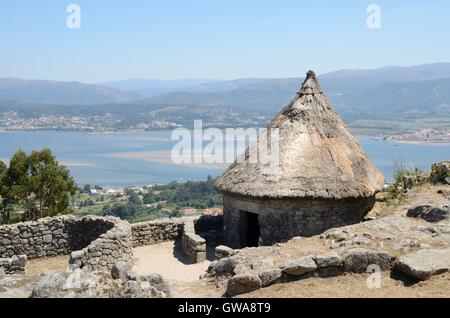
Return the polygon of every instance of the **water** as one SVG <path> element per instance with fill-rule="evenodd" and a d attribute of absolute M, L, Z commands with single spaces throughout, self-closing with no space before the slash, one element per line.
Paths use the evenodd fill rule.
<path fill-rule="evenodd" d="M 170 131 L 138 132 L 129 133 L 95 134 L 79 132 L 64 132 L 47 131 L 43 132 L 0 132 L 0 159 L 4 161 L 10 158 L 15 151 L 20 148 L 27 151 L 49 147 L 60 162 L 67 165 L 78 184 L 82 185 L 87 183 L 116 186 L 160 183 L 164 183 L 174 180 L 204 180 L 208 175 L 219 176 L 223 168 L 215 167 L 176 165 L 170 161 L 170 151 L 176 142 L 170 140 Z M 385 175 L 386 179 L 391 179 L 397 163 L 401 162 L 410 166 L 415 166 L 424 170 L 429 170 L 432 163 L 445 160 L 450 160 L 450 145 L 412 144 L 386 142 L 359 136 L 359 140 L 372 161 L 376 164 Z"/>

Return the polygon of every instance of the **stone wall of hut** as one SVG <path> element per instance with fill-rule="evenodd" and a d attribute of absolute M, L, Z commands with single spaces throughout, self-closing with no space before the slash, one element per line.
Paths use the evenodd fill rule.
<path fill-rule="evenodd" d="M 293 237 L 300 236 L 308 237 L 319 234 L 331 228 L 354 224 L 360 222 L 371 209 L 375 202 L 375 198 L 318 201 L 310 200 L 258 200 L 247 198 L 224 195 L 224 230 L 223 237 L 225 245 L 235 248 L 245 247 L 246 226 L 245 221 L 245 212 L 254 213 L 258 215 L 261 245 L 270 245 L 288 240 Z"/>
<path fill-rule="evenodd" d="M 80 218 L 71 215 L 63 216 L 43 218 L 35 221 L 0 226 L 0 262 L 4 268 L 8 266 L 6 273 L 15 271 L 20 272 L 20 268 L 24 267 L 27 259 L 33 259 L 71 254 L 70 264 L 74 264 L 80 267 L 90 266 L 96 269 L 110 269 L 115 262 L 130 260 L 132 251 L 131 246 L 132 240 L 130 223 L 114 217 L 100 217 L 88 216 Z"/>

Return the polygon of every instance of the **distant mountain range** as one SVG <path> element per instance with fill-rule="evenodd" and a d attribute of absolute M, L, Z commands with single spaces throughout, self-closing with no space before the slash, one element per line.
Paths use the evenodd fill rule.
<path fill-rule="evenodd" d="M 0 112 L 17 109 L 36 112 L 56 110 L 67 105 L 90 107 L 72 108 L 95 113 L 118 112 L 153 111 L 159 109 L 174 109 L 195 107 L 203 109 L 212 108 L 229 108 L 234 110 L 272 115 L 286 105 L 300 87 L 304 77 L 277 79 L 257 79 L 253 78 L 225 81 L 201 79 L 197 80 L 141 80 L 137 79 L 96 84 L 85 84 L 77 82 L 64 82 L 12 79 L 0 79 Z M 318 75 L 322 87 L 336 109 L 346 120 L 365 119 L 382 119 L 418 117 L 450 117 L 450 63 L 437 63 L 406 67 L 397 67 L 393 66 L 370 70 L 344 70 Z"/>
<path fill-rule="evenodd" d="M 154 95 L 177 91 L 192 90 L 204 84 L 212 85 L 217 82 L 221 82 L 222 81 L 207 79 L 198 79 L 176 80 L 163 80 L 141 79 L 129 79 L 131 80 L 111 81 L 97 84 L 103 86 L 104 86 L 116 89 L 130 91 L 138 94 L 144 97 L 149 97 Z"/>
<path fill-rule="evenodd" d="M 450 63 L 439 63 L 409 67 L 389 67 L 373 70 L 344 70 L 321 75 L 319 79 L 322 87 L 337 111 L 347 120 L 360 119 L 383 119 L 428 116 L 450 116 Z M 304 78 L 287 78 L 285 79 L 253 79 L 229 81 L 201 85 L 199 89 L 181 92 L 172 92 L 151 97 L 137 102 L 141 104 L 153 105 L 170 104 L 187 104 L 199 106 L 222 107 L 239 107 L 262 112 L 275 113 L 288 103 L 299 88 Z"/>
<path fill-rule="evenodd" d="M 389 66 L 381 68 L 368 70 L 341 70 L 321 75 L 322 78 L 327 78 L 342 79 L 346 78 L 359 79 L 369 79 L 374 82 L 383 82 L 387 81 L 392 82 L 409 82 L 416 81 L 433 80 L 446 78 L 450 78 L 450 63 L 435 63 L 431 64 L 425 64 L 414 66 L 405 67 L 393 66 Z"/>
<path fill-rule="evenodd" d="M 70 105 L 74 104 L 81 105 L 87 105 L 107 103 L 129 102 L 140 98 L 140 95 L 127 91 L 119 90 L 104 86 L 91 84 L 86 84 L 78 82 L 66 82 L 39 80 L 28 80 L 11 78 L 0 79 L 0 99 L 17 101 L 31 103 L 42 103 L 49 104 Z"/>

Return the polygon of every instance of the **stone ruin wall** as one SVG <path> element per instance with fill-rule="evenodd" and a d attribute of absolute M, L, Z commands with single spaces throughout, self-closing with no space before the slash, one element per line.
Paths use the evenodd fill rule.
<path fill-rule="evenodd" d="M 24 273 L 27 259 L 33 259 L 63 255 L 70 255 L 69 264 L 74 267 L 87 268 L 95 270 L 110 270 L 115 262 L 121 261 L 132 262 L 132 248 L 138 246 L 149 245 L 181 239 L 183 253 L 194 262 L 200 262 L 206 260 L 206 241 L 210 245 L 215 246 L 220 244 L 222 235 L 222 217 L 179 218 L 151 221 L 132 224 L 114 217 L 93 217 L 89 216 L 80 218 L 71 215 L 49 218 L 45 218 L 35 221 L 0 226 L 0 271 L 7 274 Z"/>
<path fill-rule="evenodd" d="M 200 236 L 195 233 L 194 220 L 187 220 L 184 224 L 182 235 L 181 239 L 182 249 L 184 253 L 189 259 L 195 263 L 202 262 L 206 260 L 206 240 Z"/>
<path fill-rule="evenodd" d="M 78 251 L 76 261 L 71 259 L 71 263 L 82 267 L 91 265 L 90 259 L 95 260 L 96 267 L 106 269 L 110 267 L 113 260 L 131 260 L 131 229 L 128 223 L 117 218 L 111 217 L 88 217 L 78 218 L 74 216 L 60 216 L 51 218 L 45 218 L 35 221 L 0 226 L 0 265 L 3 271 L 11 273 L 11 268 L 16 268 L 15 264 L 22 264 L 23 269 L 16 269 L 16 273 L 24 272 L 25 264 L 27 259 L 32 259 L 65 255 Z M 108 243 L 109 249 L 104 248 L 94 249 L 100 243 Z M 84 251 L 85 258 L 81 258 L 81 251 Z"/>
<path fill-rule="evenodd" d="M 161 219 L 159 220 L 149 221 L 131 224 L 133 247 L 143 246 L 147 245 L 151 245 L 167 241 L 171 241 L 175 240 L 180 237 L 183 229 L 183 223 L 181 219 Z"/>
<path fill-rule="evenodd" d="M 71 243 L 69 225 L 76 221 L 75 217 L 66 216 L 53 218 L 46 218 L 33 222 L 27 222 L 10 225 L 0 226 L 0 257 L 5 258 L 9 258 L 15 255 L 26 255 L 28 259 L 32 259 L 46 257 L 69 254 L 71 250 Z"/>
<path fill-rule="evenodd" d="M 196 263 L 206 260 L 206 245 L 213 246 L 220 245 L 222 240 L 222 232 L 223 220 L 222 216 L 203 216 L 199 218 L 177 218 L 157 220 L 138 223 L 131 225 L 133 242 L 133 247 L 156 244 L 167 241 L 173 241 L 181 238 L 181 246 L 184 253 L 190 260 Z"/>
<path fill-rule="evenodd" d="M 344 226 L 357 223 L 361 221 L 366 213 L 370 211 L 375 202 L 375 198 L 334 201 L 276 200 L 256 200 L 228 195 L 224 195 L 224 236 L 223 240 L 225 245 L 235 248 L 240 248 L 242 245 L 240 234 L 244 232 L 244 229 L 242 212 L 248 212 L 258 214 L 258 219 L 260 230 L 260 234 L 262 241 L 262 245 L 270 245 L 288 240 L 293 237 L 300 236 L 311 236 L 319 234 L 331 228 Z"/>
<path fill-rule="evenodd" d="M 87 235 L 99 234 L 99 229 L 102 233 L 97 238 L 93 240 L 83 248 L 72 252 L 69 263 L 73 266 L 81 268 L 87 268 L 93 270 L 111 270 L 114 264 L 120 261 L 125 262 L 131 265 L 132 257 L 132 242 L 131 227 L 129 223 L 113 217 L 107 217 L 103 218 L 87 219 L 91 221 L 80 227 L 82 230 L 78 232 L 81 237 L 84 233 L 90 233 Z"/>

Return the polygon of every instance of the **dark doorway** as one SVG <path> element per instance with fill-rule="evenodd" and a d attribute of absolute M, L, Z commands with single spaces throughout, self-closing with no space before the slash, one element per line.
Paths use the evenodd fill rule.
<path fill-rule="evenodd" d="M 259 245 L 260 229 L 259 225 L 258 214 L 247 212 L 241 211 L 241 248 L 246 247 L 256 247 Z"/>

